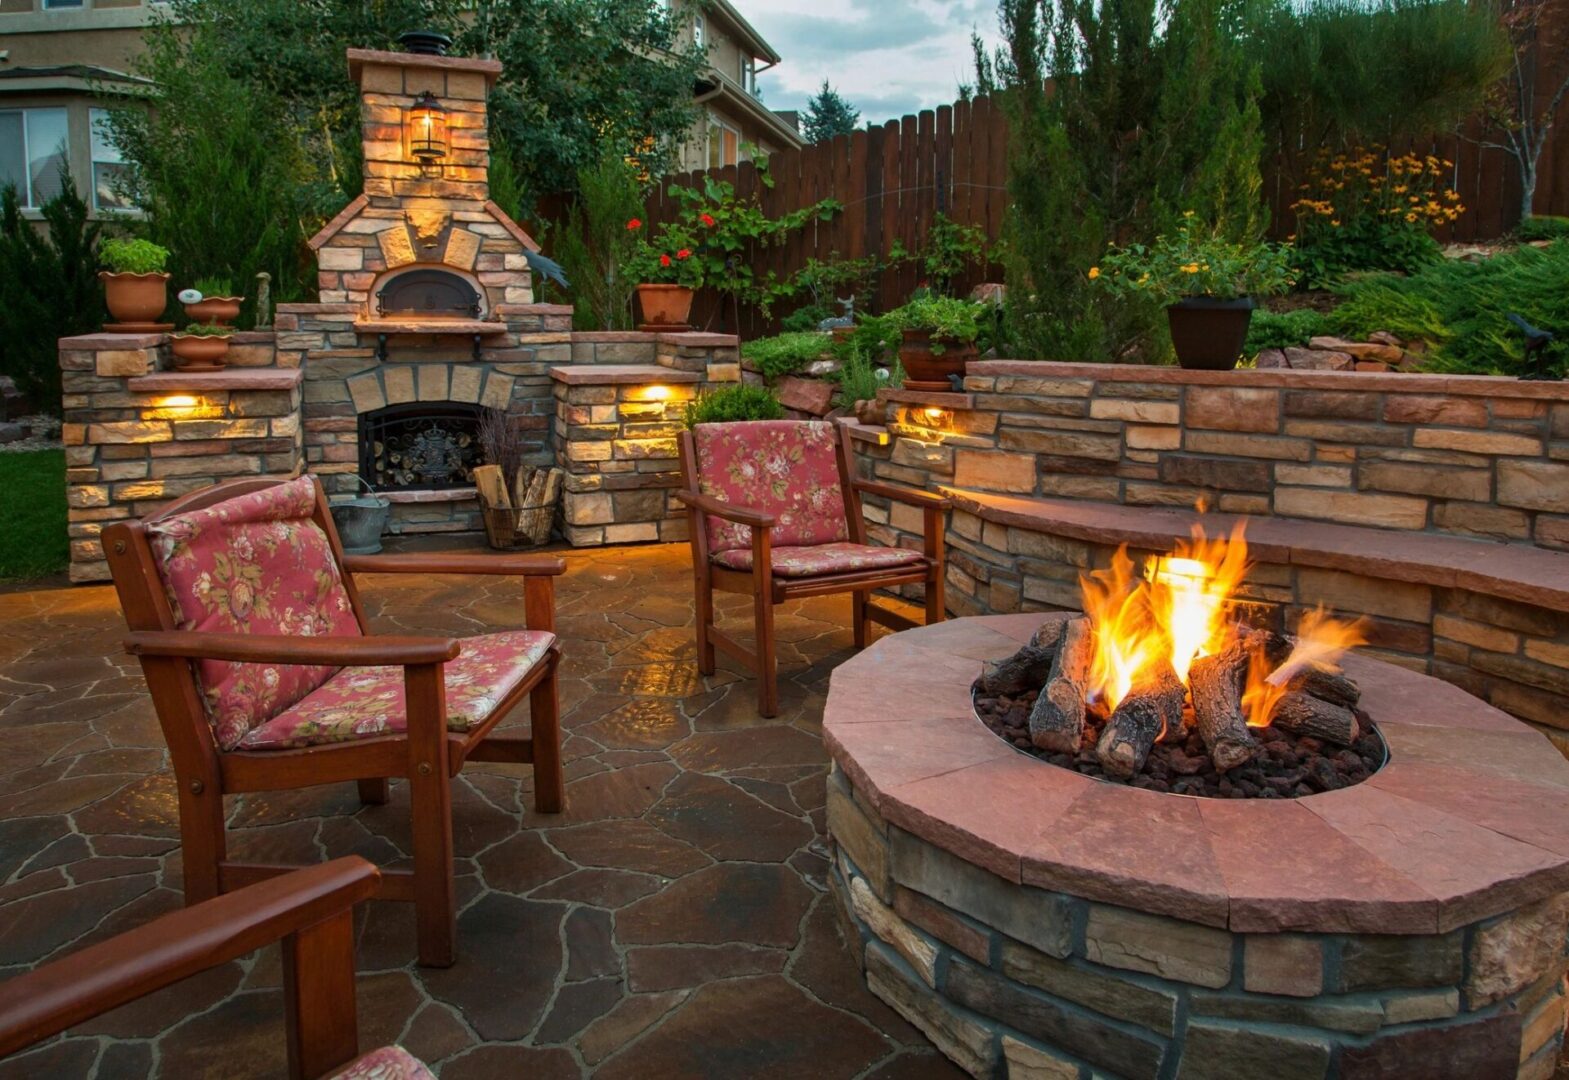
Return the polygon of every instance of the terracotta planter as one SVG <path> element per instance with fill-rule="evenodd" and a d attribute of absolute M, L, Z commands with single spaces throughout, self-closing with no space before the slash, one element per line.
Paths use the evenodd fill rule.
<path fill-rule="evenodd" d="M 203 324 L 220 325 L 229 325 L 238 317 L 244 296 L 227 297 L 209 296 L 196 303 L 182 305 L 191 322 Z"/>
<path fill-rule="evenodd" d="M 639 284 L 635 290 L 642 315 L 641 329 L 657 332 L 690 329 L 689 319 L 695 291 L 685 286 L 670 284 Z"/>
<path fill-rule="evenodd" d="M 967 363 L 978 358 L 978 351 L 974 343 L 937 342 L 927 330 L 903 330 L 899 354 L 900 361 L 906 373 L 904 388 L 921 391 L 952 392 L 956 389 L 953 378 L 963 379 Z M 934 352 L 934 346 L 940 346 L 940 351 Z"/>
<path fill-rule="evenodd" d="M 1236 366 L 1244 347 L 1255 301 L 1250 297 L 1222 300 L 1206 297 L 1190 297 L 1167 307 L 1169 329 L 1180 366 L 1187 369 L 1204 370 L 1231 370 Z"/>
<path fill-rule="evenodd" d="M 151 331 L 163 328 L 157 321 L 167 306 L 167 285 L 170 275 L 165 272 L 135 274 L 101 271 L 98 276 L 104 283 L 106 304 L 111 315 L 120 328 L 139 328 Z"/>
<path fill-rule="evenodd" d="M 176 369 L 183 372 L 218 371 L 225 367 L 225 358 L 231 344 L 227 336 L 175 334 L 170 336 L 171 350 L 176 358 Z"/>

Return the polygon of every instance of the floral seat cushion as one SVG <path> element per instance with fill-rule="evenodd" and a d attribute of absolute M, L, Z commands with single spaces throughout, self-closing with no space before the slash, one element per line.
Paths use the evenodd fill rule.
<path fill-rule="evenodd" d="M 292 706 L 251 730 L 238 744 L 241 750 L 278 750 L 402 733 L 407 730 L 404 671 L 400 666 L 343 668 Z M 459 657 L 443 666 L 449 731 L 465 732 L 486 720 L 506 696 L 523 681 L 546 655 L 557 638 L 550 632 L 521 630 L 482 635 L 463 640 Z"/>
<path fill-rule="evenodd" d="M 358 636 L 362 634 L 325 532 L 312 520 L 317 491 L 312 478 L 305 476 L 149 525 L 149 540 L 178 630 L 294 636 Z M 254 728 L 272 718 L 324 683 L 336 671 L 333 667 L 200 660 L 196 675 L 208 716 L 221 748 L 232 749 Z"/>
<path fill-rule="evenodd" d="M 375 1050 L 360 1057 L 340 1071 L 332 1075 L 330 1080 L 434 1080 L 434 1076 L 424 1064 L 400 1047 L 394 1045 Z"/>
<path fill-rule="evenodd" d="M 700 492 L 732 505 L 764 511 L 776 517 L 770 536 L 775 547 L 806 547 L 849 540 L 849 533 L 838 463 L 839 436 L 834 424 L 823 421 L 753 421 L 697 425 L 693 433 Z M 751 528 L 707 514 L 707 540 L 712 554 L 750 547 Z"/>
<path fill-rule="evenodd" d="M 792 546 L 772 548 L 771 563 L 774 575 L 793 578 L 889 568 L 920 563 L 925 557 L 919 552 L 901 548 L 883 547 L 841 542 L 809 546 Z M 749 547 L 722 551 L 711 558 L 715 564 L 735 570 L 750 571 L 753 567 L 753 552 Z"/>

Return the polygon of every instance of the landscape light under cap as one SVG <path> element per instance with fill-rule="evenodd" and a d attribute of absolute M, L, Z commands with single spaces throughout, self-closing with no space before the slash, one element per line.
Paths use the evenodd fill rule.
<path fill-rule="evenodd" d="M 408 114 L 410 152 L 420 167 L 421 175 L 429 177 L 440 176 L 447 151 L 447 111 L 429 91 L 424 91 L 415 100 Z"/>

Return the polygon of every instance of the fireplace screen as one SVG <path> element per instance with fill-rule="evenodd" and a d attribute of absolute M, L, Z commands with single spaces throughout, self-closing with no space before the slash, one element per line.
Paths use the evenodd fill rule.
<path fill-rule="evenodd" d="M 418 403 L 392 406 L 361 416 L 359 436 L 361 477 L 378 490 L 446 489 L 471 485 L 474 468 L 485 463 L 478 435 L 480 409 L 475 405 Z"/>
<path fill-rule="evenodd" d="M 425 268 L 405 272 L 393 277 L 376 293 L 376 309 L 379 316 L 402 316 L 419 315 L 458 318 L 477 318 L 481 313 L 480 296 L 473 286 L 461 276 L 441 269 Z"/>

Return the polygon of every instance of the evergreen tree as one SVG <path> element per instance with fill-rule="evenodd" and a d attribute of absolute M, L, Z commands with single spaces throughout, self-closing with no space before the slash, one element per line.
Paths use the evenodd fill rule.
<path fill-rule="evenodd" d="M 1010 215 L 1004 246 L 1010 300 L 1008 311 L 1011 344 L 1022 355 L 1067 360 L 1154 359 L 1169 349 L 1159 312 L 1103 294 L 1087 277 L 1110 243 L 1148 242 L 1190 209 L 1231 240 L 1255 240 L 1262 234 L 1258 71 L 1240 46 L 1240 0 L 1002 0 L 1000 14 L 1006 47 L 993 58 L 976 49 L 979 91 L 999 94 L 1010 119 Z"/>
<path fill-rule="evenodd" d="M 802 117 L 802 135 L 808 143 L 816 143 L 855 132 L 859 122 L 860 112 L 852 107 L 825 79 L 818 93 L 810 100 Z"/>

